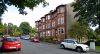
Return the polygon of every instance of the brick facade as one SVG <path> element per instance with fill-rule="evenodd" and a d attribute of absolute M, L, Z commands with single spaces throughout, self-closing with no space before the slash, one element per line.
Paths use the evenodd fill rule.
<path fill-rule="evenodd" d="M 60 41 L 66 38 L 68 38 L 68 33 L 67 35 L 68 30 L 71 25 L 71 23 L 72 25 L 74 21 L 77 21 L 75 20 L 71 20 L 74 19 L 74 14 L 76 13 L 73 13 L 72 9 L 74 8 L 70 7 L 70 4 L 66 4 L 68 5 L 59 5 L 58 8 L 57 6 L 55 10 L 51 10 L 50 13 L 46 14 L 45 16 L 41 18 L 41 20 L 35 22 L 36 24 L 37 31 L 37 35 L 40 37 L 48 38 L 48 36 L 52 36 L 57 38 L 58 41 Z"/>

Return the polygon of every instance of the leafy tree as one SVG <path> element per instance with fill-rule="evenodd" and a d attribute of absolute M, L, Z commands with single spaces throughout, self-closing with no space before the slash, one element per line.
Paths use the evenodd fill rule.
<path fill-rule="evenodd" d="M 29 34 L 31 39 L 31 37 L 36 37 L 36 28 L 32 28 L 31 26 L 31 30 Z"/>
<path fill-rule="evenodd" d="M 80 41 L 82 40 L 82 36 L 83 37 L 87 38 L 92 36 L 88 35 L 91 34 L 92 35 L 90 31 L 90 28 L 86 25 L 81 24 L 78 22 L 76 22 L 76 23 L 72 25 L 70 29 L 68 31 L 68 35 L 69 33 L 70 37 L 78 39 Z"/>
<path fill-rule="evenodd" d="M 15 25 L 14 24 L 12 28 L 13 36 L 20 36 L 20 32 L 19 27 L 18 27 Z"/>
<path fill-rule="evenodd" d="M 0 23 L 0 35 L 3 35 L 4 29 L 4 27 L 2 23 Z"/>
<path fill-rule="evenodd" d="M 100 29 L 100 0 L 75 0 L 75 1 L 72 5 L 73 8 L 74 6 L 74 10 L 72 11 L 76 12 L 76 13 L 75 17 L 79 17 L 79 20 L 77 20 L 83 24 L 85 24 L 89 25 L 89 24 L 93 26 L 96 26 L 98 23 L 99 27 L 99 31 Z"/>
<path fill-rule="evenodd" d="M 96 33 L 96 32 L 91 29 L 88 29 L 87 31 L 87 35 L 88 39 L 96 39 L 97 38 Z"/>
<path fill-rule="evenodd" d="M 18 37 L 20 36 L 20 32 L 16 31 L 17 32 L 13 32 L 13 36 Z"/>
<path fill-rule="evenodd" d="M 7 34 L 7 25 L 8 24 L 4 23 L 4 34 Z"/>
<path fill-rule="evenodd" d="M 2 18 L 0 18 L 0 36 L 3 35 L 4 31 L 4 27 L 2 23 Z"/>
<path fill-rule="evenodd" d="M 22 22 L 19 27 L 22 34 L 26 34 L 26 35 L 30 33 L 31 31 L 31 27 L 29 23 L 27 22 Z"/>
<path fill-rule="evenodd" d="M 42 5 L 45 6 L 48 4 L 45 0 L 0 0 L 0 18 L 4 12 L 7 11 L 7 6 L 11 6 L 12 5 L 16 7 L 16 9 L 17 7 L 20 14 L 25 14 L 26 16 L 27 12 L 25 11 L 24 10 L 26 6 L 28 8 L 32 10 L 35 9 L 33 8 L 40 4 L 44 4 Z"/>
<path fill-rule="evenodd" d="M 100 29 L 98 27 L 95 31 L 97 36 L 99 37 L 100 35 Z"/>

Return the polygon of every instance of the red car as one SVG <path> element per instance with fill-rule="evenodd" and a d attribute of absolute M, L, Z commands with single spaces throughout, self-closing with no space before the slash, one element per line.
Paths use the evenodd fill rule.
<path fill-rule="evenodd" d="M 37 38 L 31 38 L 31 42 L 39 42 L 39 39 Z"/>
<path fill-rule="evenodd" d="M 16 49 L 17 50 L 21 50 L 21 43 L 19 39 L 17 38 L 7 37 L 9 38 L 4 38 L 2 41 L 2 49 L 5 50 L 11 50 Z"/>

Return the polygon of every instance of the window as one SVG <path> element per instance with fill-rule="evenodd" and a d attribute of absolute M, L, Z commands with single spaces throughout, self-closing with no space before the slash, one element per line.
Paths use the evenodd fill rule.
<path fill-rule="evenodd" d="M 48 24 L 46 24 L 46 28 L 48 28 Z"/>
<path fill-rule="evenodd" d="M 54 36 L 54 30 L 52 30 L 52 36 Z"/>
<path fill-rule="evenodd" d="M 38 28 L 36 28 L 37 30 L 38 32 Z"/>
<path fill-rule="evenodd" d="M 58 18 L 58 24 L 60 24 L 60 18 Z"/>
<path fill-rule="evenodd" d="M 49 22 L 48 24 L 48 28 L 50 28 L 51 27 Z"/>
<path fill-rule="evenodd" d="M 48 36 L 50 36 L 50 31 L 48 31 Z"/>
<path fill-rule="evenodd" d="M 45 22 L 45 19 L 43 17 L 43 22 Z"/>
<path fill-rule="evenodd" d="M 64 28 L 62 28 L 61 31 L 62 35 L 64 32 Z"/>
<path fill-rule="evenodd" d="M 55 22 L 52 22 L 52 27 L 55 27 Z"/>
<path fill-rule="evenodd" d="M 43 29 L 45 29 L 45 25 L 43 25 Z"/>
<path fill-rule="evenodd" d="M 43 36 L 45 36 L 45 32 L 43 32 Z"/>
<path fill-rule="evenodd" d="M 58 34 L 64 34 L 64 28 L 59 28 L 58 30 Z"/>
<path fill-rule="evenodd" d="M 57 9 L 57 12 L 60 13 L 60 9 Z"/>
<path fill-rule="evenodd" d="M 9 42 L 14 42 L 19 40 L 15 38 L 14 38 L 6 38 L 5 40 Z"/>
<path fill-rule="evenodd" d="M 50 15 L 48 15 L 48 19 L 50 19 Z"/>
<path fill-rule="evenodd" d="M 60 29 L 58 29 L 58 34 L 60 34 Z"/>
<path fill-rule="evenodd" d="M 64 42 L 67 42 L 67 40 L 64 40 Z"/>
<path fill-rule="evenodd" d="M 35 24 L 38 26 L 38 23 Z"/>
<path fill-rule="evenodd" d="M 48 20 L 48 17 L 46 15 L 46 20 Z"/>
<path fill-rule="evenodd" d="M 72 43 L 74 41 L 70 40 L 67 40 L 67 43 Z"/>
<path fill-rule="evenodd" d="M 61 18 L 61 24 L 64 24 L 64 18 L 65 17 Z"/>
<path fill-rule="evenodd" d="M 60 10 L 61 13 L 64 12 L 64 7 L 61 7 Z"/>
<path fill-rule="evenodd" d="M 43 36 L 41 31 L 40 36 L 41 38 Z"/>
<path fill-rule="evenodd" d="M 48 36 L 48 31 L 46 31 L 46 36 Z"/>

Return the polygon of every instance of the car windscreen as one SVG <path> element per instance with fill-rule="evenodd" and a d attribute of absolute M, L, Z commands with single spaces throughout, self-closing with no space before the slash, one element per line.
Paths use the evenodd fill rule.
<path fill-rule="evenodd" d="M 81 44 L 77 41 L 74 41 L 78 44 Z"/>
<path fill-rule="evenodd" d="M 6 38 L 5 40 L 9 42 L 12 42 L 19 41 L 15 38 Z"/>

